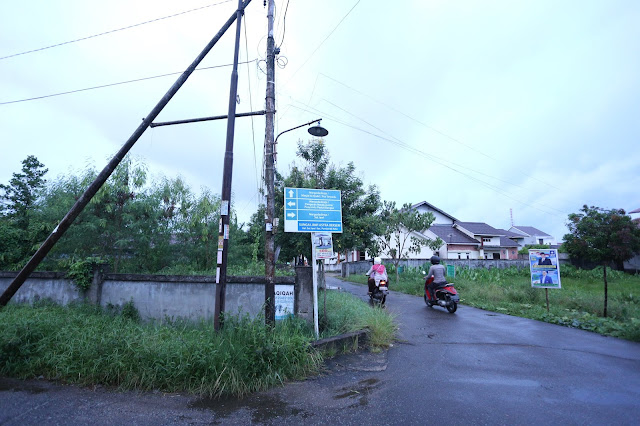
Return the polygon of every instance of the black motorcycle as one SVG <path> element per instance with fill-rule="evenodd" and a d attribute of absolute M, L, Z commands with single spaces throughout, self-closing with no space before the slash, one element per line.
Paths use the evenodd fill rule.
<path fill-rule="evenodd" d="M 377 306 L 381 308 L 385 307 L 386 298 L 389 293 L 387 282 L 386 280 L 380 280 L 379 285 L 375 287 L 374 291 L 370 293 L 370 302 L 373 306 Z"/>

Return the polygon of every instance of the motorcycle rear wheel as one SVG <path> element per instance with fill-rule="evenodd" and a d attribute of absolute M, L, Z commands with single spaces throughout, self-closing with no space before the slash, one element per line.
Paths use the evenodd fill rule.
<path fill-rule="evenodd" d="M 448 306 L 447 304 L 447 309 L 449 313 L 453 313 L 456 312 L 457 308 L 457 302 L 452 301 Z"/>
<path fill-rule="evenodd" d="M 433 306 L 432 302 L 428 301 L 430 300 L 428 299 L 426 293 L 424 296 L 424 300 L 426 304 L 428 307 L 432 307 Z"/>

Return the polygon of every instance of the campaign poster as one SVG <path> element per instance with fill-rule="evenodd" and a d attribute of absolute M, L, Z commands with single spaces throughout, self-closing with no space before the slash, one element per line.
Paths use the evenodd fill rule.
<path fill-rule="evenodd" d="M 561 289 L 560 271 L 558 257 L 558 251 L 555 249 L 529 249 L 529 258 L 531 278 L 531 285 L 535 288 L 550 288 Z"/>
<path fill-rule="evenodd" d="M 332 232 L 312 232 L 313 249 L 315 249 L 316 259 L 329 259 L 334 257 L 334 253 L 332 241 Z"/>
<path fill-rule="evenodd" d="M 294 285 L 277 284 L 273 287 L 275 287 L 275 320 L 282 320 L 289 316 L 294 316 Z"/>

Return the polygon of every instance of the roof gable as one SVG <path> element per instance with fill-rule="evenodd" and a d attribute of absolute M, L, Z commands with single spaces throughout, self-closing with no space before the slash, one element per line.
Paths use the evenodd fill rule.
<path fill-rule="evenodd" d="M 480 245 L 479 241 L 467 235 L 461 231 L 451 225 L 431 225 L 428 230 L 432 232 L 446 243 L 451 244 Z"/>
<path fill-rule="evenodd" d="M 498 228 L 495 229 L 501 232 L 500 236 L 501 235 L 503 235 L 509 238 L 519 238 L 517 239 L 523 238 L 526 236 L 524 235 L 506 230 Z"/>
<path fill-rule="evenodd" d="M 433 205 L 425 201 L 423 201 L 412 205 L 411 209 L 416 209 L 416 210 L 420 207 L 424 206 L 428 209 L 433 210 L 437 212 L 451 220 L 453 222 L 457 222 L 458 220 L 454 217 Z"/>
<path fill-rule="evenodd" d="M 479 222 L 458 222 L 454 224 L 465 229 L 475 235 L 494 236 L 505 235 L 504 233 L 497 229 L 485 223 Z"/>
<path fill-rule="evenodd" d="M 511 229 L 521 233 L 526 236 L 546 236 L 550 237 L 552 236 L 534 227 L 528 226 L 520 226 L 514 225 Z"/>

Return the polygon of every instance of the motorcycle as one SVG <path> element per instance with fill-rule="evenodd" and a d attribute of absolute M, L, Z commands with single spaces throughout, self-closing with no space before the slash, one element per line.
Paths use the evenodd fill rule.
<path fill-rule="evenodd" d="M 370 301 L 370 305 L 381 307 L 379 308 L 384 308 L 386 300 L 387 295 L 389 294 L 388 285 L 386 280 L 382 279 L 376 287 L 374 291 L 369 293 Z"/>
<path fill-rule="evenodd" d="M 427 286 L 433 282 L 433 277 L 431 277 L 425 281 L 424 298 L 426 304 L 430 307 L 437 305 L 445 308 L 451 313 L 456 312 L 459 301 L 459 295 L 454 287 L 453 283 L 444 283 L 438 286 L 435 290 L 435 300 L 428 290 Z"/>

